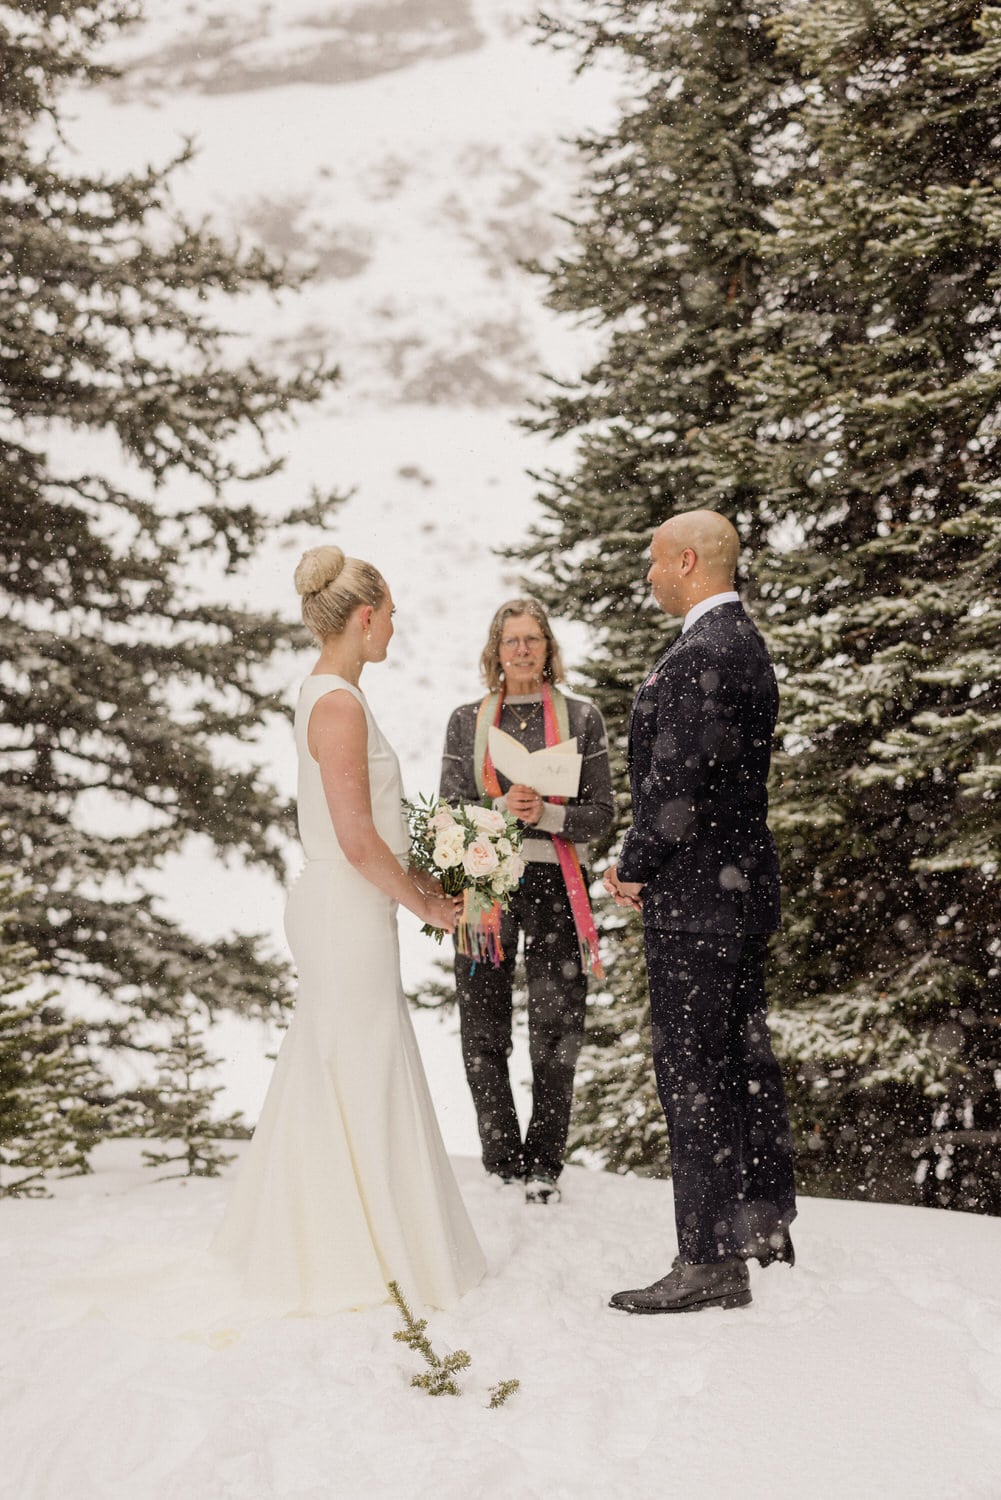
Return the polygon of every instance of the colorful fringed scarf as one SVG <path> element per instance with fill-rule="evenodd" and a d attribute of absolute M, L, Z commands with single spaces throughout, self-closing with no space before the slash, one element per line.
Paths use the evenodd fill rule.
<path fill-rule="evenodd" d="M 499 901 L 489 902 L 467 888 L 464 892 L 462 911 L 454 933 L 457 951 L 470 959 L 474 969 L 478 963 L 488 959 L 497 968 L 505 957 L 501 939 L 502 908 Z"/>
<path fill-rule="evenodd" d="M 604 977 L 593 916 L 578 854 L 573 843 L 556 835 L 551 835 L 568 895 L 585 972 L 589 969 L 599 978 Z M 498 799 L 503 793 L 489 752 L 488 733 L 489 725 L 499 726 L 505 697 L 503 689 L 498 693 L 488 694 L 481 703 L 478 714 L 474 746 L 474 768 L 479 792 Z M 467 901 L 457 932 L 459 949 L 476 959 L 477 955 L 490 956 L 495 965 L 504 957 L 500 938 L 501 907 L 497 902 L 489 912 L 467 914 Z M 569 717 L 565 696 L 543 682 L 542 693 L 545 744 L 551 746 L 569 738 Z M 567 798 L 551 798 L 554 803 L 563 804 Z"/>

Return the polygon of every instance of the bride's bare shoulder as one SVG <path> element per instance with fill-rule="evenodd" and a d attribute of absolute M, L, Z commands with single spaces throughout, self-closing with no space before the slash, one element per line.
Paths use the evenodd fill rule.
<path fill-rule="evenodd" d="M 355 745 L 364 754 L 367 737 L 367 718 L 363 704 L 347 684 L 339 686 L 335 683 L 315 703 L 310 712 L 307 730 L 307 744 L 312 757 L 318 761 L 325 750 L 350 751 Z"/>

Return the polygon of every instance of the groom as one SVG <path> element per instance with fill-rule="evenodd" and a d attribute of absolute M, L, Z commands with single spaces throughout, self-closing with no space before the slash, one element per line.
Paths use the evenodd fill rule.
<path fill-rule="evenodd" d="M 694 511 L 673 516 L 653 533 L 647 578 L 657 605 L 666 614 L 683 618 L 682 632 L 657 662 L 634 699 L 629 732 L 629 763 L 634 823 L 604 881 L 617 903 L 642 911 L 651 1004 L 654 1070 L 669 1133 L 679 1255 L 668 1275 L 644 1289 L 615 1293 L 610 1305 L 635 1313 L 682 1312 L 708 1306 L 737 1307 L 751 1302 L 746 1261 L 794 1261 L 788 1226 L 795 1214 L 792 1150 L 782 1082 L 766 1028 L 764 975 L 767 934 L 779 927 L 779 864 L 767 823 L 767 777 L 779 695 L 767 648 L 733 590 L 739 538 L 727 519 L 712 511 Z"/>

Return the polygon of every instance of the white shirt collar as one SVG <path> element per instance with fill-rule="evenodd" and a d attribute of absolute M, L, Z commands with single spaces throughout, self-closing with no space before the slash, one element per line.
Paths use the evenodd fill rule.
<path fill-rule="evenodd" d="M 682 634 L 686 633 L 703 615 L 720 605 L 727 603 L 739 602 L 739 594 L 734 591 L 728 591 L 715 594 L 704 599 L 695 605 L 685 616 L 682 628 Z"/>

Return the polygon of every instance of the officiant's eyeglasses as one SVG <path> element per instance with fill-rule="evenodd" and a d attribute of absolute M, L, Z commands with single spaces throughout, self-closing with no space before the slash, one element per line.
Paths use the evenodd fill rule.
<path fill-rule="evenodd" d="M 512 650 L 523 644 L 529 649 L 534 649 L 544 644 L 544 637 L 536 634 L 523 637 L 512 637 L 506 636 L 501 639 L 501 646 L 507 650 Z"/>

